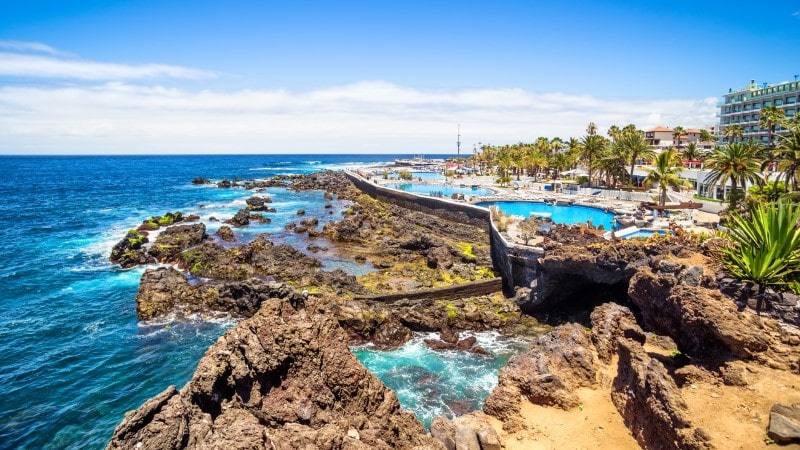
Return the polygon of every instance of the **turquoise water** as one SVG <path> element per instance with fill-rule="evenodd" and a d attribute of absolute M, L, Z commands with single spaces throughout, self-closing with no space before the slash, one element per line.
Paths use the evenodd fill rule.
<path fill-rule="evenodd" d="M 590 220 L 594 226 L 602 225 L 605 230 L 612 230 L 615 224 L 614 220 L 615 214 L 606 212 L 602 209 L 577 205 L 567 206 L 560 206 L 550 205 L 543 202 L 519 201 L 494 201 L 492 202 L 483 202 L 477 203 L 477 206 L 485 207 L 498 206 L 501 211 L 507 215 L 512 215 L 521 216 L 527 218 L 532 212 L 537 213 L 545 213 L 550 215 L 554 223 L 561 224 L 570 224 L 585 223 Z"/>
<path fill-rule="evenodd" d="M 390 351 L 379 351 L 370 346 L 353 347 L 353 352 L 369 370 L 376 374 L 384 383 L 395 391 L 402 406 L 414 412 L 427 428 L 435 416 L 442 415 L 453 417 L 468 411 L 481 409 L 486 398 L 497 385 L 497 374 L 513 355 L 527 350 L 529 344 L 525 340 L 504 338 L 498 332 L 481 332 L 477 333 L 464 333 L 461 337 L 473 336 L 477 337 L 477 344 L 490 352 L 491 356 L 478 355 L 466 352 L 430 350 L 423 341 L 426 337 L 438 339 L 438 333 L 420 334 L 400 348 Z"/>
<path fill-rule="evenodd" d="M 662 230 L 650 230 L 640 229 L 633 233 L 623 236 L 624 239 L 641 238 L 646 238 L 651 236 L 655 234 L 662 235 L 666 235 L 666 231 Z"/>
<path fill-rule="evenodd" d="M 444 181 L 444 176 L 439 172 L 416 172 L 411 172 L 411 174 L 415 180 L 419 179 L 426 180 Z"/>
<path fill-rule="evenodd" d="M 404 183 L 392 183 L 385 185 L 388 187 L 412 193 L 419 194 L 428 195 L 441 193 L 444 196 L 449 198 L 453 193 L 474 196 L 481 196 L 490 195 L 494 192 L 489 189 L 477 187 L 452 185 L 444 185 L 429 183 L 408 182 Z"/>
<path fill-rule="evenodd" d="M 401 155 L 235 155 L 229 156 L 0 157 L 0 199 L 0 240 L 3 244 L 0 272 L 3 294 L 0 298 L 0 386 L 5 398 L 0 407 L 0 448 L 103 448 L 126 411 L 132 410 L 171 384 L 181 387 L 189 380 L 206 348 L 236 322 L 226 317 L 211 321 L 196 317 L 147 323 L 137 322 L 135 298 L 143 268 L 124 271 L 106 261 L 112 247 L 132 227 L 148 217 L 174 211 L 201 215 L 211 234 L 220 223 L 210 221 L 211 215 L 222 220 L 233 215 L 254 192 L 189 184 L 197 175 L 215 180 L 226 178 L 268 178 L 279 174 L 308 173 L 329 167 L 343 168 L 393 160 Z M 277 212 L 269 215 L 273 223 L 234 230 L 244 241 L 266 231 L 274 241 L 292 243 L 305 252 L 306 239 L 282 229 L 288 222 L 297 220 L 296 209 L 306 209 L 306 218 L 317 215 L 321 222 L 338 218 L 347 205 L 335 201 L 335 214 L 328 216 L 322 191 L 297 193 L 278 188 L 269 190 Z M 328 268 L 341 267 L 354 272 L 371 269 L 340 256 L 318 254 Z"/>

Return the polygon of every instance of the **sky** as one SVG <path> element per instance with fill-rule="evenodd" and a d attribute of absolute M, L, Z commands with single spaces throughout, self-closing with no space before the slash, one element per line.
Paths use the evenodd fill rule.
<path fill-rule="evenodd" d="M 304 1 L 106 0 L 98 1 L 0 1 L 0 154 L 314 153 L 454 153 L 459 126 L 463 152 L 485 143 L 499 145 L 548 137 L 581 137 L 590 121 L 603 132 L 610 126 L 633 123 L 644 130 L 659 125 L 697 128 L 715 124 L 716 104 L 729 88 L 741 88 L 750 81 L 780 83 L 800 74 L 800 0 L 753 3 L 722 1 L 482 1 Z"/>

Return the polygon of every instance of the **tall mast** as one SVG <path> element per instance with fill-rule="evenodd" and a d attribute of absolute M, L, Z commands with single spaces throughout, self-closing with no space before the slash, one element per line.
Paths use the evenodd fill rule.
<path fill-rule="evenodd" d="M 460 124 L 458 124 L 458 131 L 457 150 L 457 158 L 460 159 L 460 147 L 461 143 L 460 138 Z"/>

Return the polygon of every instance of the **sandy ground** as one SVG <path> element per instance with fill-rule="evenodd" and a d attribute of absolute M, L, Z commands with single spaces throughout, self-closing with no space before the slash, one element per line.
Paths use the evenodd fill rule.
<path fill-rule="evenodd" d="M 506 450 L 551 449 L 569 450 L 600 449 L 639 449 L 640 447 L 624 424 L 622 418 L 611 400 L 611 387 L 617 363 L 615 359 L 610 366 L 601 366 L 599 375 L 601 382 L 597 388 L 580 388 L 575 392 L 581 400 L 581 407 L 567 411 L 557 408 L 534 405 L 523 399 L 521 411 L 525 421 L 530 429 L 512 434 L 504 433 L 501 422 L 494 420 L 493 425 L 500 436 Z"/>
<path fill-rule="evenodd" d="M 800 403 L 800 375 L 768 368 L 751 366 L 748 375 L 749 385 L 744 387 L 728 386 L 699 382 L 683 387 L 682 392 L 695 426 L 703 429 L 711 436 L 713 445 L 720 449 L 758 449 L 767 448 L 766 432 L 769 422 L 769 410 L 776 403 L 789 404 Z M 800 449 L 800 445 L 780 446 L 773 445 L 769 448 Z"/>

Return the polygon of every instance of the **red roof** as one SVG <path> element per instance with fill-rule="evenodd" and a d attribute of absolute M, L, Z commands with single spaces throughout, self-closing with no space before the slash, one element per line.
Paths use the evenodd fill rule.
<path fill-rule="evenodd" d="M 654 128 L 647 131 L 650 132 L 671 132 L 674 131 L 670 128 L 665 127 L 661 126 L 658 126 Z"/>

